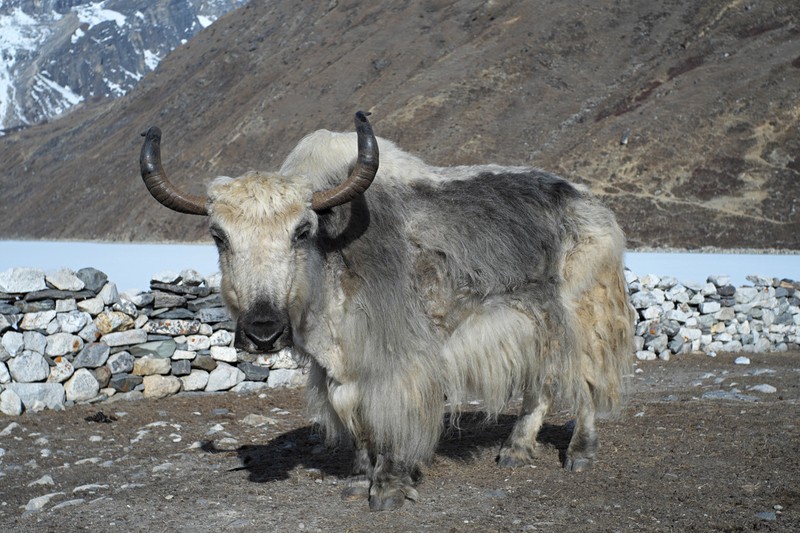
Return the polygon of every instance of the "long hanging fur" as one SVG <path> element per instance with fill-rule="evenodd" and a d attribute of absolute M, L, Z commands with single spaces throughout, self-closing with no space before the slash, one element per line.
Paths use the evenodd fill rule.
<path fill-rule="evenodd" d="M 583 190 L 559 178 L 536 169 L 494 166 L 437 168 L 429 166 L 380 138 L 381 165 L 374 183 L 362 198 L 320 216 L 318 240 L 323 260 L 341 288 L 341 318 L 332 325 L 342 356 L 334 372 L 313 361 L 309 389 L 310 404 L 332 443 L 341 436 L 370 442 L 377 450 L 391 450 L 397 460 L 410 464 L 430 459 L 440 434 L 446 401 L 455 407 L 470 398 L 480 398 L 490 413 L 501 411 L 512 398 L 547 387 L 573 406 L 591 400 L 598 411 L 617 411 L 622 398 L 624 377 L 631 369 L 633 321 L 623 277 L 624 237 L 612 214 Z M 304 139 L 289 156 L 279 173 L 300 176 L 314 191 L 332 185 L 351 168 L 356 150 L 355 135 L 318 131 Z"/>

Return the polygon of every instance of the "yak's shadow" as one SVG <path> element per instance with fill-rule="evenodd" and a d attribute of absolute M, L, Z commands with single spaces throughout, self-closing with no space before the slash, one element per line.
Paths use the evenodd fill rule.
<path fill-rule="evenodd" d="M 298 467 L 311 470 L 323 477 L 333 476 L 344 478 L 349 475 L 354 456 L 353 451 L 348 449 L 330 449 L 323 446 L 321 437 L 312 426 L 305 426 L 282 434 L 261 445 L 247 445 L 235 450 L 242 465 L 231 470 L 248 470 L 248 480 L 255 482 L 266 482 L 289 479 Z M 512 415 L 500 415 L 490 420 L 481 412 L 463 413 L 453 424 L 446 416 L 446 428 L 437 449 L 437 455 L 458 461 L 484 460 L 487 453 L 499 451 L 500 446 L 510 433 L 517 417 Z M 539 443 L 558 451 L 558 460 L 563 463 L 572 432 L 572 423 L 562 425 L 544 424 L 536 439 Z M 218 452 L 210 442 L 202 446 L 205 451 L 212 453 Z"/>

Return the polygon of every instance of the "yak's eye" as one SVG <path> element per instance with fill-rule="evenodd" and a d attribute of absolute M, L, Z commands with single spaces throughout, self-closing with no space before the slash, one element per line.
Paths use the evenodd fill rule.
<path fill-rule="evenodd" d="M 215 228 L 211 228 L 210 233 L 213 240 L 219 251 L 222 251 L 228 248 L 227 241 L 223 233 L 219 230 Z"/>
<path fill-rule="evenodd" d="M 294 234 L 293 239 L 295 243 L 305 240 L 310 236 L 312 228 L 311 223 L 307 222 L 304 222 L 297 227 Z"/>

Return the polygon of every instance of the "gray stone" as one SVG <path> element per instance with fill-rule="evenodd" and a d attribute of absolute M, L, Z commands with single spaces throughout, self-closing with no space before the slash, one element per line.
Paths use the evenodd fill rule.
<path fill-rule="evenodd" d="M 134 303 L 128 300 L 122 299 L 112 305 L 112 309 L 116 311 L 124 313 L 132 317 L 137 317 L 139 313 L 137 308 Z"/>
<path fill-rule="evenodd" d="M 54 360 L 55 365 L 51 367 L 47 380 L 48 383 L 63 383 L 74 374 L 74 366 L 69 360 L 64 357 L 56 357 Z"/>
<path fill-rule="evenodd" d="M 79 333 L 91 320 L 91 315 L 85 312 L 76 310 L 77 309 L 66 312 L 58 312 L 58 303 L 57 301 L 56 308 L 57 313 L 56 318 L 58 320 L 61 331 L 67 333 Z"/>
<path fill-rule="evenodd" d="M 172 308 L 185 306 L 186 298 L 183 296 L 161 291 L 153 291 L 154 301 L 154 308 Z"/>
<path fill-rule="evenodd" d="M 721 306 L 718 302 L 714 301 L 705 301 L 699 304 L 699 311 L 703 314 L 707 314 L 716 313 L 721 310 Z"/>
<path fill-rule="evenodd" d="M 98 383 L 100 389 L 107 387 L 110 381 L 112 374 L 110 368 L 107 366 L 102 366 L 97 368 L 91 369 L 93 374 Z"/>
<path fill-rule="evenodd" d="M 82 350 L 84 346 L 84 342 L 79 336 L 68 333 L 57 333 L 47 337 L 47 341 L 46 354 L 53 357 L 76 353 Z"/>
<path fill-rule="evenodd" d="M 89 370 L 85 368 L 79 368 L 74 374 L 64 385 L 65 394 L 68 401 L 84 401 L 89 400 L 97 396 L 100 387 L 98 382 L 93 373 Z"/>
<path fill-rule="evenodd" d="M 94 293 L 98 293 L 106 283 L 108 279 L 107 275 L 101 271 L 91 267 L 80 269 L 75 275 L 84 282 L 86 288 Z"/>
<path fill-rule="evenodd" d="M 49 365 L 42 355 L 27 350 L 8 361 L 8 365 L 12 380 L 21 383 L 30 383 L 44 381 L 47 377 L 49 373 Z"/>
<path fill-rule="evenodd" d="M 265 382 L 243 381 L 232 388 L 230 391 L 239 394 L 249 394 L 263 391 L 271 387 Z"/>
<path fill-rule="evenodd" d="M 162 319 L 179 320 L 195 320 L 195 315 L 187 309 L 181 307 L 168 310 L 158 315 L 158 317 Z"/>
<path fill-rule="evenodd" d="M 26 268 L 13 268 L 0 273 L 0 292 L 11 293 L 26 293 L 46 289 L 45 276 L 44 271 L 38 269 Z"/>
<path fill-rule="evenodd" d="M 171 339 L 167 340 L 148 342 L 134 346 L 130 349 L 130 353 L 136 358 L 148 356 L 159 358 L 170 358 L 175 352 L 177 345 L 175 341 Z"/>
<path fill-rule="evenodd" d="M 754 402 L 758 401 L 758 398 L 750 395 L 745 395 L 735 391 L 717 390 L 712 391 L 708 391 L 702 394 L 702 399 L 721 400 L 728 400 L 739 401 Z"/>
<path fill-rule="evenodd" d="M 251 363 L 239 363 L 238 368 L 244 372 L 247 380 L 257 382 L 265 381 L 269 376 L 270 370 L 267 366 L 262 366 Z"/>
<path fill-rule="evenodd" d="M 655 360 L 657 356 L 654 352 L 647 350 L 641 350 L 636 352 L 636 358 L 641 361 L 650 361 Z"/>
<path fill-rule="evenodd" d="M 191 361 L 183 359 L 181 360 L 174 360 L 171 364 L 171 374 L 175 376 L 186 376 L 190 374 L 192 370 L 191 365 Z"/>
<path fill-rule="evenodd" d="M 166 271 L 157 272 L 151 276 L 151 284 L 154 282 L 164 284 L 176 284 L 180 282 L 181 278 L 180 274 L 174 271 L 170 270 L 164 270 Z"/>
<path fill-rule="evenodd" d="M 220 294 L 216 293 L 205 297 L 195 299 L 187 302 L 187 309 L 193 313 L 205 308 L 224 307 L 224 303 Z"/>
<path fill-rule="evenodd" d="M 56 271 L 46 274 L 45 279 L 46 282 L 56 289 L 67 291 L 79 291 L 85 288 L 85 283 L 70 270 L 65 268 L 63 268 Z"/>
<path fill-rule="evenodd" d="M 95 298 L 90 298 L 77 303 L 78 309 L 86 312 L 93 316 L 95 316 L 102 312 L 104 308 L 103 300 L 99 297 L 93 297 Z"/>
<path fill-rule="evenodd" d="M 302 385 L 305 383 L 306 379 L 305 375 L 299 370 L 283 369 L 271 370 L 271 371 L 267 381 L 270 388 L 287 387 L 297 387 Z"/>
<path fill-rule="evenodd" d="M 48 325 L 56 318 L 56 313 L 53 309 L 52 310 L 44 311 L 24 314 L 22 319 L 19 325 L 20 329 L 27 330 L 47 331 Z"/>
<path fill-rule="evenodd" d="M 126 291 L 121 294 L 121 299 L 130 302 L 139 308 L 144 308 L 153 304 L 154 300 L 154 297 L 152 293 L 147 291 Z"/>
<path fill-rule="evenodd" d="M 106 306 L 110 306 L 120 301 L 120 299 L 116 284 L 112 282 L 107 282 L 103 287 L 98 294 L 98 295 L 103 301 Z"/>
<path fill-rule="evenodd" d="M 660 353 L 667 349 L 668 343 L 668 338 L 666 334 L 662 334 L 660 335 L 654 336 L 646 340 L 646 346 L 652 349 L 656 353 Z"/>
<path fill-rule="evenodd" d="M 707 277 L 707 282 L 713 283 L 717 287 L 722 287 L 731 284 L 731 276 L 722 274 L 718 274 L 716 275 L 711 275 Z"/>
<path fill-rule="evenodd" d="M 181 383 L 182 381 L 184 391 L 197 391 L 204 390 L 209 380 L 209 372 L 205 371 L 206 370 L 195 369 L 187 376 L 180 377 Z"/>
<path fill-rule="evenodd" d="M 192 296 L 193 297 L 205 297 L 209 295 L 211 291 L 208 287 L 189 286 L 181 284 L 168 284 L 153 282 L 151 282 L 151 288 L 155 291 L 164 291 L 175 294 Z"/>
<path fill-rule="evenodd" d="M 143 383 L 143 378 L 142 376 L 127 374 L 121 374 L 117 375 L 112 375 L 112 376 L 109 382 L 109 386 L 122 393 L 133 391 L 135 388 Z"/>
<path fill-rule="evenodd" d="M 180 391 L 182 385 L 182 381 L 176 377 L 172 376 L 148 375 L 143 378 L 144 388 L 144 397 L 156 399 L 166 397 L 175 394 Z"/>
<path fill-rule="evenodd" d="M 23 352 L 25 346 L 23 334 L 15 331 L 7 331 L 2 337 L 0 343 L 6 351 L 11 357 L 15 357 Z"/>
<path fill-rule="evenodd" d="M 223 307 L 216 307 L 214 308 L 205 308 L 200 310 L 195 313 L 194 317 L 202 322 L 211 324 L 228 321 L 232 318 L 227 309 Z"/>
<path fill-rule="evenodd" d="M 181 283 L 185 285 L 192 286 L 201 286 L 204 282 L 204 278 L 200 273 L 195 270 L 191 269 L 185 269 L 180 272 Z"/>
<path fill-rule="evenodd" d="M 5 362 L 0 362 L 0 385 L 11 382 L 11 376 Z"/>
<path fill-rule="evenodd" d="M 13 416 L 18 416 L 22 413 L 23 407 L 22 401 L 19 397 L 13 390 L 7 389 L 0 392 L 0 412 L 6 415 Z"/>
<path fill-rule="evenodd" d="M 776 387 L 768 384 L 761 384 L 749 387 L 748 390 L 768 394 L 772 394 L 777 392 Z"/>
<path fill-rule="evenodd" d="M 127 351 L 122 351 L 114 354 L 108 358 L 107 365 L 113 374 L 120 374 L 132 372 L 135 360 L 133 356 Z"/>
<path fill-rule="evenodd" d="M 228 390 L 245 380 L 245 373 L 235 367 L 223 362 L 218 362 L 217 367 L 210 373 L 208 383 L 205 390 L 210 392 Z"/>
<path fill-rule="evenodd" d="M 34 405 L 40 404 L 52 409 L 60 410 L 64 408 L 65 396 L 65 391 L 63 385 L 56 383 L 10 383 L 6 386 L 6 390 L 11 390 L 17 394 L 21 400 L 25 409 L 32 409 Z"/>
<path fill-rule="evenodd" d="M 149 333 L 156 334 L 164 334 L 173 336 L 186 335 L 192 335 L 198 332 L 201 324 L 199 320 L 165 319 L 152 319 L 142 328 Z"/>
<path fill-rule="evenodd" d="M 19 322 L 21 317 L 19 314 L 14 314 L 11 313 L 7 314 L 0 314 L 0 333 L 3 333 L 11 329 L 16 327 Z"/>
<path fill-rule="evenodd" d="M 646 290 L 642 290 L 635 293 L 630 297 L 631 304 L 637 309 L 645 309 L 656 305 L 664 301 L 662 297 L 661 302 L 653 291 Z"/>
<path fill-rule="evenodd" d="M 191 367 L 207 371 L 209 372 L 214 370 L 217 366 L 217 362 L 209 355 L 198 355 L 192 360 Z"/>
<path fill-rule="evenodd" d="M 164 375 L 169 374 L 171 367 L 171 363 L 170 359 L 152 357 L 149 356 L 136 359 L 134 363 L 133 374 L 145 376 L 148 375 Z"/>
<path fill-rule="evenodd" d="M 267 366 L 274 370 L 277 369 L 294 369 L 298 366 L 292 355 L 290 348 L 285 348 L 276 353 L 259 356 L 257 360 L 257 363 Z"/>
<path fill-rule="evenodd" d="M 98 341 L 101 337 L 101 335 L 93 321 L 91 321 L 77 334 L 86 342 L 94 342 Z"/>
<path fill-rule="evenodd" d="M 237 363 L 237 352 L 236 348 L 223 346 L 210 346 L 210 353 L 212 358 L 218 361 L 221 361 L 229 363 Z"/>
<path fill-rule="evenodd" d="M 147 342 L 147 332 L 143 330 L 130 330 L 126 331 L 109 333 L 102 336 L 101 341 L 112 347 L 118 346 L 133 345 L 141 344 Z"/>

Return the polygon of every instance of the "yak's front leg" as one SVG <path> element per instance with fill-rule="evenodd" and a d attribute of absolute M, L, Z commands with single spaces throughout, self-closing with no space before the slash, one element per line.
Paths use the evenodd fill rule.
<path fill-rule="evenodd" d="M 418 476 L 418 468 L 414 465 L 405 465 L 393 460 L 389 454 L 378 454 L 374 469 L 372 481 L 369 491 L 369 506 L 371 511 L 393 510 L 401 507 L 406 499 L 417 501 L 418 493 L 414 487 L 415 480 Z"/>
<path fill-rule="evenodd" d="M 351 474 L 341 495 L 343 500 L 351 501 L 362 500 L 369 497 L 371 480 L 373 476 L 374 464 L 364 443 L 358 443 L 355 450 L 355 457 Z"/>

